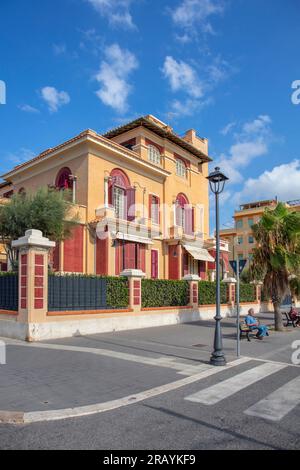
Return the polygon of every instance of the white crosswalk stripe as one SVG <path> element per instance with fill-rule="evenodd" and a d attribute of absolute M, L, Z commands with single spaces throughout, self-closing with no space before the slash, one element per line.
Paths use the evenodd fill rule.
<path fill-rule="evenodd" d="M 300 377 L 297 378 L 289 382 L 278 389 L 245 411 L 246 415 L 256 416 L 267 419 L 273 421 L 279 421 L 283 418 L 297 406 L 300 402 Z"/>
<path fill-rule="evenodd" d="M 266 363 L 250 369 L 237 375 L 186 397 L 185 400 L 200 403 L 207 405 L 213 405 L 229 397 L 255 383 L 289 366 L 286 364 Z"/>

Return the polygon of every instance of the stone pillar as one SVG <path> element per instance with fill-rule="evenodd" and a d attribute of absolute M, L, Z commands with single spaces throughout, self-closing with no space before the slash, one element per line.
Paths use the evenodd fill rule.
<path fill-rule="evenodd" d="M 26 324 L 37 323 L 43 320 L 47 314 L 48 310 L 48 270 L 49 250 L 55 247 L 55 242 L 51 242 L 48 238 L 43 237 L 42 231 L 36 230 L 27 230 L 24 237 L 22 237 L 12 243 L 12 247 L 19 250 L 19 310 L 18 321 Z M 29 332 L 27 340 L 31 340 Z"/>
<path fill-rule="evenodd" d="M 233 308 L 234 308 L 236 299 L 236 279 L 234 278 L 227 278 L 222 281 L 222 282 L 227 284 L 227 293 L 228 305 Z"/>
<path fill-rule="evenodd" d="M 189 283 L 189 303 L 188 305 L 193 307 L 193 309 L 197 309 L 199 305 L 198 296 L 198 283 L 200 279 L 198 275 L 193 275 L 189 274 L 189 275 L 184 276 L 183 280 L 188 281 Z"/>
<path fill-rule="evenodd" d="M 146 275 L 141 270 L 135 269 L 127 269 L 121 272 L 120 276 L 127 277 L 129 285 L 129 308 L 133 310 L 135 314 L 141 312 L 142 302 L 141 281 Z"/>
<path fill-rule="evenodd" d="M 255 284 L 255 290 L 256 298 L 256 302 L 260 304 L 261 303 L 262 295 L 262 288 L 263 284 L 262 282 L 258 282 L 256 283 Z"/>

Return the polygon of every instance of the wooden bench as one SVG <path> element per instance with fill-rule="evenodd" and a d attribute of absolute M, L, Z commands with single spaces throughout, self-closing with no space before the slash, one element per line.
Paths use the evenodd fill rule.
<path fill-rule="evenodd" d="M 253 332 L 245 323 L 240 323 L 239 325 L 240 335 L 240 339 L 244 338 L 243 337 L 244 334 L 249 342 L 251 342 L 249 334 Z"/>

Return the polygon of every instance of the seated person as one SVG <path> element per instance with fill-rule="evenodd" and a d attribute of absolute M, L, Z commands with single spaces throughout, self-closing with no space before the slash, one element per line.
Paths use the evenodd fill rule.
<path fill-rule="evenodd" d="M 300 326 L 300 315 L 296 308 L 295 309 L 295 304 L 293 301 L 290 311 L 288 313 L 289 316 L 292 321 L 295 321 L 297 326 Z"/>
<path fill-rule="evenodd" d="M 262 340 L 264 336 L 269 336 L 268 330 L 267 326 L 263 325 L 260 325 L 258 321 L 254 316 L 254 309 L 253 308 L 249 309 L 248 314 L 245 318 L 245 322 L 246 324 L 252 331 L 257 330 L 257 332 L 256 337 L 261 340 Z"/>

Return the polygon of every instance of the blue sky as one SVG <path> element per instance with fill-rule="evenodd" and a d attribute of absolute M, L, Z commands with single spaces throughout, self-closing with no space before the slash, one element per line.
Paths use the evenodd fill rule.
<path fill-rule="evenodd" d="M 140 115 L 153 114 L 167 122 L 180 134 L 191 128 L 210 140 L 210 154 L 231 179 L 222 198 L 222 225 L 230 225 L 233 210 L 242 202 L 277 196 L 285 201 L 300 198 L 300 163 L 299 140 L 300 106 L 292 103 L 292 83 L 300 78 L 299 44 L 300 30 L 300 0 L 45 0 L 1 0 L 0 9 L 1 24 L 0 37 L 0 78 L 7 86 L 6 105 L 0 105 L 0 173 L 48 148 L 57 144 L 89 127 L 101 133 Z"/>

